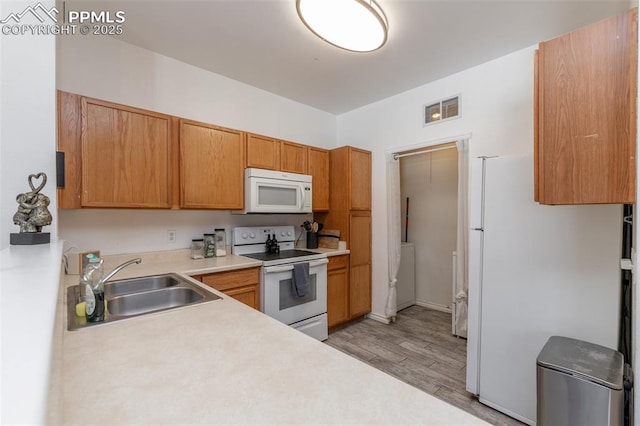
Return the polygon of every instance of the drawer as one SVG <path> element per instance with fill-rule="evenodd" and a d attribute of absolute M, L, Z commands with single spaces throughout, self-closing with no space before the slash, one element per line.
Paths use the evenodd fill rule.
<path fill-rule="evenodd" d="M 201 279 L 203 283 L 216 289 L 222 291 L 243 286 L 254 284 L 259 284 L 260 280 L 260 267 L 252 268 L 229 271 L 217 273 L 202 275 Z"/>
<path fill-rule="evenodd" d="M 349 255 L 339 255 L 341 256 L 336 256 L 328 257 L 329 262 L 327 268 L 328 271 L 344 268 L 347 268 L 349 264 Z"/>

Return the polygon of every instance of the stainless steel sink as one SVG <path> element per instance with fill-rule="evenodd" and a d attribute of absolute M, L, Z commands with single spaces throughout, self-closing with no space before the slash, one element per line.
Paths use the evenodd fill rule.
<path fill-rule="evenodd" d="M 124 316 L 133 316 L 155 311 L 192 304 L 203 300 L 205 296 L 190 288 L 180 287 L 175 287 L 118 296 L 108 301 L 107 308 L 108 312 L 113 315 Z"/>
<path fill-rule="evenodd" d="M 219 296 L 196 285 L 176 274 L 163 274 L 152 276 L 128 279 L 116 280 L 105 283 L 105 298 L 107 305 L 104 321 L 95 323 L 87 322 L 85 318 L 76 316 L 75 307 L 80 300 L 80 292 L 78 286 L 74 285 L 67 288 L 67 320 L 68 330 L 72 330 L 134 317 L 184 306 L 194 305 L 218 299 Z"/>
<path fill-rule="evenodd" d="M 182 282 L 184 282 L 179 276 L 170 274 L 151 276 L 113 281 L 105 283 L 105 296 L 107 299 L 123 295 L 137 292 L 169 288 L 178 285 Z"/>

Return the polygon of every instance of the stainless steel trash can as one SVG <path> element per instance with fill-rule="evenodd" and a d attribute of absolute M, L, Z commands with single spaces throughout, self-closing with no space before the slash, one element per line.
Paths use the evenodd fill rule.
<path fill-rule="evenodd" d="M 537 426 L 554 426 L 623 425 L 624 398 L 623 381 L 624 362 L 622 354 L 615 350 L 598 345 L 566 337 L 551 336 L 537 357 Z"/>

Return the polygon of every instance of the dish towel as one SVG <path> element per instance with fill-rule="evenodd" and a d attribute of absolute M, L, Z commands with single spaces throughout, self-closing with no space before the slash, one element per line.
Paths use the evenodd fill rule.
<path fill-rule="evenodd" d="M 309 294 L 309 263 L 297 263 L 293 265 L 293 296 L 303 297 Z"/>

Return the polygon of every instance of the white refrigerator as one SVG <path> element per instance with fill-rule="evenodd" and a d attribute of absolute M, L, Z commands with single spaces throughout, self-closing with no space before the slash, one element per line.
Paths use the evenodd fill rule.
<path fill-rule="evenodd" d="M 528 424 L 536 424 L 536 357 L 550 336 L 557 335 L 580 339 L 616 349 L 618 334 L 622 205 L 543 206 L 533 202 L 533 155 L 523 156 L 478 158 L 472 160 L 470 180 L 469 291 L 469 323 L 467 349 L 467 390 L 479 396 L 481 402 Z"/>

